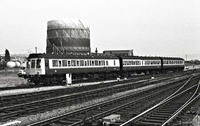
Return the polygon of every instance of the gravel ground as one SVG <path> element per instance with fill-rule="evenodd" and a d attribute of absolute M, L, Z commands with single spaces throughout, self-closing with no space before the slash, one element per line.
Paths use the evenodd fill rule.
<path fill-rule="evenodd" d="M 166 83 L 159 83 L 161 84 L 148 85 L 150 86 L 142 87 L 140 88 L 127 91 L 115 94 L 107 97 L 95 99 L 90 101 L 78 104 L 71 106 L 69 106 L 57 109 L 50 111 L 45 112 L 43 113 L 39 113 L 35 115 L 30 115 L 26 117 L 22 117 L 15 120 L 10 121 L 10 122 L 15 121 L 21 121 L 20 126 L 22 125 L 25 126 L 29 124 L 31 123 L 29 122 L 37 122 L 37 121 L 46 119 L 60 115 L 61 115 L 68 112 L 72 111 L 79 108 L 85 107 L 91 105 L 108 100 L 121 96 L 131 93 L 135 92 L 135 93 L 140 91 L 156 87 L 159 85 L 163 85 Z"/>

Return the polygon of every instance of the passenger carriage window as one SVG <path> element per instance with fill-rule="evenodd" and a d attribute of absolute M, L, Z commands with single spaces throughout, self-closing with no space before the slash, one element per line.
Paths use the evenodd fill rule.
<path fill-rule="evenodd" d="M 115 65 L 115 59 L 114 61 L 114 67 Z"/>
<path fill-rule="evenodd" d="M 76 66 L 75 60 L 71 60 L 71 66 Z"/>
<path fill-rule="evenodd" d="M 85 61 L 85 66 L 87 66 L 87 64 L 88 64 L 86 60 Z"/>
<path fill-rule="evenodd" d="M 108 66 L 108 61 L 106 61 L 106 65 Z"/>
<path fill-rule="evenodd" d="M 100 59 L 99 62 L 99 66 L 101 66 L 102 65 Z"/>
<path fill-rule="evenodd" d="M 127 61 L 123 61 L 125 62 L 122 64 L 127 65 Z"/>
<path fill-rule="evenodd" d="M 60 68 L 62 64 L 60 63 L 62 63 L 60 59 L 59 62 L 59 66 Z"/>
<path fill-rule="evenodd" d="M 145 65 L 149 65 L 150 63 L 150 61 L 145 61 Z"/>
<path fill-rule="evenodd" d="M 140 65 L 140 61 L 136 61 L 136 65 Z"/>
<path fill-rule="evenodd" d="M 68 60 L 68 66 L 71 66 L 71 62 L 72 61 Z"/>
<path fill-rule="evenodd" d="M 80 60 L 80 66 L 84 66 L 84 60 Z"/>
<path fill-rule="evenodd" d="M 95 66 L 98 66 L 98 60 L 95 60 Z"/>
<path fill-rule="evenodd" d="M 87 66 L 90 66 L 91 65 L 91 61 L 89 60 L 87 60 Z"/>
<path fill-rule="evenodd" d="M 131 65 L 131 61 L 128 61 L 128 65 Z"/>
<path fill-rule="evenodd" d="M 65 67 L 67 66 L 67 60 L 62 60 L 62 66 Z"/>
<path fill-rule="evenodd" d="M 53 67 L 58 67 L 58 60 L 52 60 L 52 63 Z"/>
<path fill-rule="evenodd" d="M 103 66 L 105 66 L 105 60 L 102 61 Z"/>
<path fill-rule="evenodd" d="M 92 60 L 89 60 L 89 66 L 92 66 Z"/>
<path fill-rule="evenodd" d="M 92 59 L 91 64 L 91 66 L 94 66 L 94 61 Z"/>
<path fill-rule="evenodd" d="M 31 60 L 31 68 L 35 68 L 35 60 Z"/>
<path fill-rule="evenodd" d="M 41 68 L 41 59 L 37 59 L 36 66 L 36 68 Z"/>
<path fill-rule="evenodd" d="M 81 61 L 77 60 L 77 66 L 79 66 L 79 62 Z"/>

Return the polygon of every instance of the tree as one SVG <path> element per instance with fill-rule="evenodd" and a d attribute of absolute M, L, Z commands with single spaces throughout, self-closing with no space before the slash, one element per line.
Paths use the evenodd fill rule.
<path fill-rule="evenodd" d="M 5 60 L 6 62 L 10 61 L 10 54 L 8 50 L 6 48 L 5 53 Z"/>

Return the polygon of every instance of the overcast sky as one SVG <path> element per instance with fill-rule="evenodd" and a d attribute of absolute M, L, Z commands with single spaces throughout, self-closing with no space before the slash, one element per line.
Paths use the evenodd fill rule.
<path fill-rule="evenodd" d="M 96 46 L 101 53 L 103 50 L 126 49 L 133 49 L 135 55 L 170 56 L 180 56 L 184 58 L 186 54 L 189 56 L 199 56 L 200 52 L 200 0 L 0 0 L 0 53 L 4 53 L 6 48 L 12 53 L 26 53 L 34 52 L 34 48 L 38 46 L 38 52 L 46 52 L 46 41 L 47 21 L 52 20 L 73 18 L 86 20 L 90 24 L 91 44 L 91 49 L 94 53 Z M 193 57 L 196 58 L 200 58 L 200 57 Z"/>

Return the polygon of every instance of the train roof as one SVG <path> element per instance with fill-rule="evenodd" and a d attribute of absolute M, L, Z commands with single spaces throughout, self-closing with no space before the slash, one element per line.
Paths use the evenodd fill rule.
<path fill-rule="evenodd" d="M 164 61 L 165 60 L 185 60 L 183 58 L 175 57 L 162 57 Z"/>
<path fill-rule="evenodd" d="M 28 59 L 31 58 L 45 58 L 56 59 L 60 59 L 58 58 L 63 59 L 78 59 L 76 58 L 81 59 L 118 59 L 118 57 L 116 56 L 108 56 L 94 55 L 64 55 L 50 54 L 30 54 L 28 58 Z"/>
<path fill-rule="evenodd" d="M 118 59 L 118 57 L 116 56 L 99 55 L 66 55 L 50 54 L 44 54 L 38 53 L 40 54 L 32 53 L 34 54 L 30 54 L 28 58 L 28 59 L 31 58 L 44 58 L 57 59 L 61 58 L 59 59 L 78 59 L 76 58 L 81 59 Z M 183 58 L 175 57 L 161 57 L 145 56 L 119 56 L 123 59 L 134 59 L 149 60 L 160 60 L 162 58 L 164 60 L 184 60 Z"/>
<path fill-rule="evenodd" d="M 163 57 L 155 56 L 157 57 L 149 56 L 120 56 L 124 59 L 136 59 L 149 60 L 160 60 L 162 58 L 164 60 L 185 60 L 183 58 L 175 57 Z"/>
<path fill-rule="evenodd" d="M 146 56 L 121 56 L 122 59 L 135 59 L 148 60 L 160 60 L 160 57 L 156 57 Z"/>

